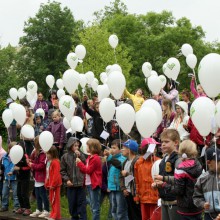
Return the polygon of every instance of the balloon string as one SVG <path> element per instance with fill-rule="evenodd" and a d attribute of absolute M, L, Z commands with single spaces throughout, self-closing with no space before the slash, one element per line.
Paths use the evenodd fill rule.
<path fill-rule="evenodd" d="M 195 79 L 196 89 L 198 85 L 197 83 L 197 80 L 195 70 L 193 68 L 193 72 Z M 199 92 L 198 95 L 200 96 Z"/>
<path fill-rule="evenodd" d="M 10 144 L 11 144 L 11 140 L 9 132 L 9 129 L 7 127 L 8 139 Z"/>
<path fill-rule="evenodd" d="M 114 56 L 116 64 L 117 64 L 116 51 L 114 47 Z"/>
<path fill-rule="evenodd" d="M 205 155 L 205 159 L 206 171 L 208 170 L 207 163 L 207 155 L 205 150 L 205 154 L 203 155 Z M 206 142 L 206 137 L 202 137 L 204 138 L 204 147 L 206 145 L 205 140 Z"/>

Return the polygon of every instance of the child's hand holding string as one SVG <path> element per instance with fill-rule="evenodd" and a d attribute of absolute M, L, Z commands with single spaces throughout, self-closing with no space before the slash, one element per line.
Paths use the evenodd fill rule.
<path fill-rule="evenodd" d="M 76 164 L 77 164 L 82 161 L 78 158 L 76 158 Z"/>

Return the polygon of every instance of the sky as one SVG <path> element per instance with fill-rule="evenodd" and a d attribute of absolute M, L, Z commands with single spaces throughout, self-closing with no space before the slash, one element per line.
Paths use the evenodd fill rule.
<path fill-rule="evenodd" d="M 206 40 L 211 41 L 220 40 L 220 27 L 219 23 L 220 19 L 220 0 L 210 0 L 212 1 L 204 0 L 122 0 L 127 6 L 129 13 L 136 14 L 145 14 L 150 11 L 160 12 L 164 10 L 171 11 L 176 19 L 183 17 L 189 18 L 194 26 L 201 25 L 206 34 Z M 29 17 L 34 17 L 42 3 L 47 3 L 47 0 L 0 0 L 0 43 L 1 47 L 6 47 L 9 43 L 13 46 L 18 46 L 19 38 L 24 35 L 23 32 L 24 22 L 28 20 Z M 104 8 L 105 5 L 110 5 L 110 0 L 57 0 L 57 2 L 61 2 L 62 6 L 66 6 L 70 8 L 76 20 L 82 19 L 86 22 L 93 20 L 93 13 Z"/>

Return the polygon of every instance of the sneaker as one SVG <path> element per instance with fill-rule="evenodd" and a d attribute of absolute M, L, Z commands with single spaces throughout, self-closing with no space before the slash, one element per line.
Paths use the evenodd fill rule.
<path fill-rule="evenodd" d="M 47 211 L 45 210 L 42 212 L 43 213 L 38 216 L 40 218 L 44 218 L 49 217 L 50 213 Z"/>
<path fill-rule="evenodd" d="M 0 212 L 3 212 L 8 211 L 8 208 L 4 207 L 1 207 L 0 210 Z"/>
<path fill-rule="evenodd" d="M 31 214 L 31 210 L 29 209 L 25 209 L 23 213 L 23 216 L 29 216 Z"/>
<path fill-rule="evenodd" d="M 22 213 L 26 210 L 24 208 L 21 208 L 17 209 L 18 210 L 14 213 L 19 214 L 24 214 Z"/>
<path fill-rule="evenodd" d="M 41 211 L 37 210 L 28 216 L 33 217 L 38 217 L 43 213 Z"/>
<path fill-rule="evenodd" d="M 13 213 L 17 213 L 15 212 L 20 208 L 14 208 L 13 211 Z"/>

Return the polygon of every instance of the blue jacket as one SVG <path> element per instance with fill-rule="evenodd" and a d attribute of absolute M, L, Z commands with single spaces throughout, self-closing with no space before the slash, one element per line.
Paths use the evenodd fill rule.
<path fill-rule="evenodd" d="M 4 171 L 4 180 L 16 180 L 16 174 L 13 173 L 13 175 L 6 175 L 10 172 L 14 172 L 14 166 L 15 166 L 12 162 L 7 152 L 3 157 L 2 159 L 2 163 Z"/>
<path fill-rule="evenodd" d="M 120 168 L 116 168 L 112 163 L 110 166 L 110 168 L 108 174 L 108 189 L 112 191 L 120 191 L 120 174 L 121 170 Z M 126 159 L 121 153 L 113 156 L 111 155 L 108 156 L 107 161 L 111 163 L 112 159 L 117 160 L 121 163 L 121 166 Z"/>

